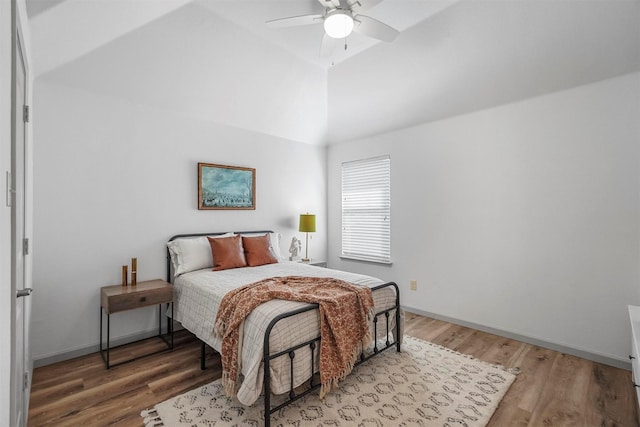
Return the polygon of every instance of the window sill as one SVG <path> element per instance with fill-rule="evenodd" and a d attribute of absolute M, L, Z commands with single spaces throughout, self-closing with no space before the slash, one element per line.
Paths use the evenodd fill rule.
<path fill-rule="evenodd" d="M 361 258 L 356 256 L 352 256 L 341 255 L 339 258 L 346 261 L 354 261 L 368 263 L 372 264 L 385 265 L 391 266 L 393 262 L 390 260 L 386 261 L 378 260 L 374 260 L 365 258 Z"/>

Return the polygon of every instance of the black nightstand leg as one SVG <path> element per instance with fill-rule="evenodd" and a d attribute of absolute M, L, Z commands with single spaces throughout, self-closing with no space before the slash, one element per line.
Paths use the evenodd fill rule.
<path fill-rule="evenodd" d="M 105 363 L 107 369 L 111 368 L 110 367 L 109 359 L 110 341 L 110 317 L 107 313 L 107 337 L 106 350 L 103 346 L 103 317 L 104 315 L 102 307 L 100 309 L 100 333 L 99 352 L 102 358 Z"/>
<path fill-rule="evenodd" d="M 174 304 L 175 303 L 171 302 L 171 317 L 170 321 L 168 318 L 168 328 L 170 324 L 171 342 L 171 349 L 175 348 L 174 347 L 174 329 L 173 325 L 174 313 L 173 307 L 174 309 Z"/>
<path fill-rule="evenodd" d="M 201 341 L 201 370 L 205 370 L 205 345 L 204 341 Z"/>
<path fill-rule="evenodd" d="M 106 361 L 107 369 L 111 368 L 110 367 L 109 359 L 110 347 L 110 315 L 111 314 L 107 313 L 107 334 L 106 355 Z"/>
<path fill-rule="evenodd" d="M 101 356 L 104 357 L 103 354 L 103 311 L 101 306 L 100 311 L 100 337 L 99 348 Z"/>

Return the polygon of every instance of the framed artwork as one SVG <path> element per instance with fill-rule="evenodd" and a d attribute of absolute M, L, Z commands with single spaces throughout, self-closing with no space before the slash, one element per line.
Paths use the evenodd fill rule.
<path fill-rule="evenodd" d="M 255 185 L 256 187 L 255 169 L 251 168 L 237 167 L 203 163 L 198 163 L 198 209 L 203 210 L 224 210 L 228 209 L 237 210 L 255 210 Z"/>

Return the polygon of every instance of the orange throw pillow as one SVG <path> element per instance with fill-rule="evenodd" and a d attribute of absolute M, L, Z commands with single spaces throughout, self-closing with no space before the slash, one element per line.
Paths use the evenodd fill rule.
<path fill-rule="evenodd" d="M 216 271 L 246 266 L 246 262 L 243 249 L 241 237 L 240 235 L 235 235 L 237 236 L 222 238 L 208 238 L 211 247 L 214 266 L 213 271 Z"/>
<path fill-rule="evenodd" d="M 258 266 L 268 264 L 277 263 L 278 261 L 276 257 L 271 253 L 270 246 L 270 238 L 268 234 L 264 236 L 250 237 L 242 237 L 242 242 L 244 249 L 244 253 L 246 260 L 248 266 Z"/>

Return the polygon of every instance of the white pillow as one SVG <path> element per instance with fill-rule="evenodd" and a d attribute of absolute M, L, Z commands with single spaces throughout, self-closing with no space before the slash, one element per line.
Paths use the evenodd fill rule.
<path fill-rule="evenodd" d="M 283 260 L 280 251 L 280 244 L 281 236 L 279 233 L 275 233 L 271 232 L 273 233 L 268 233 L 270 237 L 270 250 L 273 255 L 277 258 L 279 262 Z M 267 234 L 267 233 L 246 233 L 241 236 L 250 237 L 263 236 Z"/>
<path fill-rule="evenodd" d="M 175 277 L 185 273 L 201 269 L 213 267 L 212 249 L 206 236 L 190 238 L 179 238 L 167 243 L 171 257 L 172 264 Z M 235 235 L 232 233 L 227 233 L 223 235 L 208 236 L 214 238 L 229 237 Z"/>
<path fill-rule="evenodd" d="M 270 240 L 271 244 L 270 248 L 273 254 L 279 261 L 283 259 L 280 252 L 280 247 L 281 235 L 278 233 L 269 233 L 270 235 Z"/>

